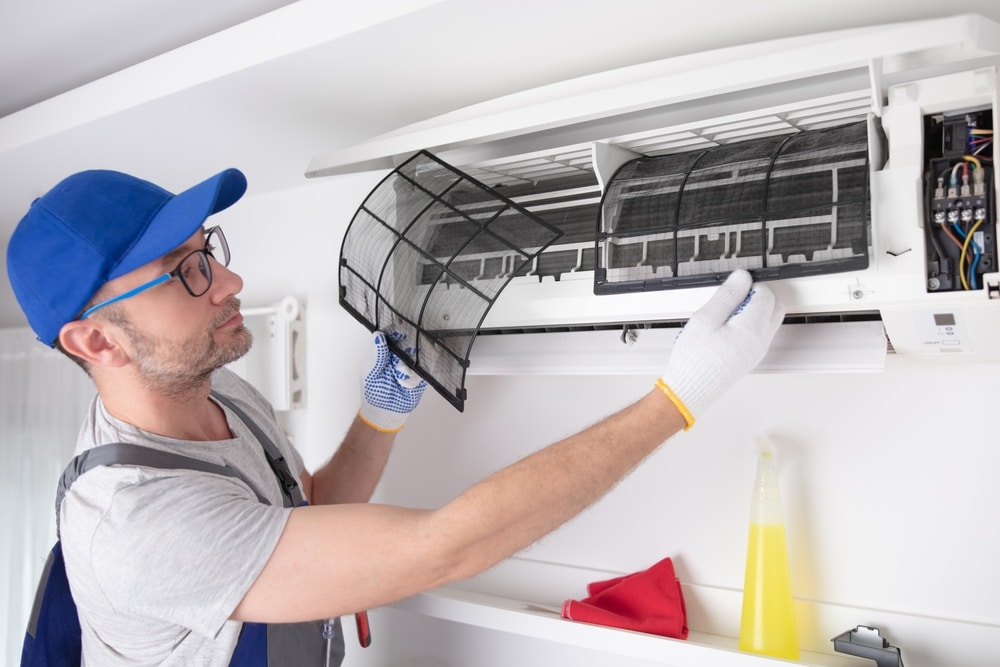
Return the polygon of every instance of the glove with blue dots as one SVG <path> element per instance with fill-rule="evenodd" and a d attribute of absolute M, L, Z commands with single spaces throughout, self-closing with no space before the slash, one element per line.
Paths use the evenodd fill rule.
<path fill-rule="evenodd" d="M 361 381 L 361 404 L 358 415 L 369 426 L 381 432 L 394 433 L 402 429 L 408 416 L 417 406 L 428 384 L 418 376 L 389 349 L 385 335 L 377 330 L 372 336 L 374 357 L 362 372 Z"/>

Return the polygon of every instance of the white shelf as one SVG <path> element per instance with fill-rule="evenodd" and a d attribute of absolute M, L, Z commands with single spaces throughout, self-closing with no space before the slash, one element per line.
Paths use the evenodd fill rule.
<path fill-rule="evenodd" d="M 858 667 L 870 665 L 871 661 L 806 652 L 795 662 L 750 654 L 737 650 L 737 639 L 692 631 L 687 640 L 681 640 L 561 619 L 558 608 L 471 591 L 442 587 L 390 605 L 393 609 L 438 619 L 612 654 L 624 658 L 677 667 L 762 667 L 794 664 L 819 667 Z"/>

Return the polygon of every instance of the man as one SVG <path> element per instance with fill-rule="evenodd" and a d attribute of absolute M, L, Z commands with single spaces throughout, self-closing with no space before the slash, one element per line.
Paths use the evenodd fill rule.
<path fill-rule="evenodd" d="M 8 248 L 8 271 L 16 296 L 39 339 L 73 357 L 94 379 L 98 392 L 80 436 L 78 452 L 109 442 L 136 443 L 224 465 L 239 472 L 239 478 L 190 471 L 128 466 L 100 466 L 78 478 L 59 507 L 64 555 L 82 626 L 86 664 L 227 665 L 248 623 L 286 624 L 326 619 L 378 606 L 478 573 L 529 545 L 590 505 L 674 433 L 689 427 L 711 401 L 759 362 L 784 315 L 768 289 L 753 285 L 747 272 L 736 271 L 684 328 L 658 384 L 629 407 L 486 478 L 441 509 L 427 510 L 366 504 L 384 468 L 395 436 L 426 386 L 412 383 L 376 333 L 376 361 L 364 374 L 360 412 L 330 462 L 311 475 L 274 423 L 272 409 L 256 391 L 222 367 L 246 353 L 251 343 L 238 308 L 242 279 L 227 268 L 229 249 L 219 229 L 203 229 L 207 217 L 236 203 L 247 187 L 242 173 L 229 169 L 177 195 L 145 181 L 117 172 L 93 171 L 72 175 L 34 203 L 14 233 Z M 280 447 L 310 506 L 282 508 L 280 488 L 242 411 Z M 297 640 L 273 640 L 268 635 L 269 664 L 308 664 L 285 653 Z"/>

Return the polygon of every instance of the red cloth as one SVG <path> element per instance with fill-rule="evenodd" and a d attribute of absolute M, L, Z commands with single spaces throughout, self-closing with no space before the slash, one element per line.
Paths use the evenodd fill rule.
<path fill-rule="evenodd" d="M 670 558 L 665 558 L 646 570 L 616 578 L 592 583 L 588 585 L 589 596 L 583 600 L 566 600 L 562 607 L 562 618 L 682 639 L 687 639 L 686 612 L 682 592 Z"/>

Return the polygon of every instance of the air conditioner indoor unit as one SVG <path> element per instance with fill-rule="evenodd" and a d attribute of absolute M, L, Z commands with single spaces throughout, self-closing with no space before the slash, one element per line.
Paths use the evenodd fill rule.
<path fill-rule="evenodd" d="M 996 124 L 1000 25 L 975 15 L 962 16 L 816 34 L 677 57 L 574 79 L 460 109 L 312 160 L 306 175 L 314 177 L 377 169 L 391 170 L 351 223 L 342 256 L 342 303 L 367 325 L 406 333 L 410 344 L 397 350 L 461 409 L 465 375 L 474 372 L 644 372 L 659 366 L 677 328 L 735 267 L 768 282 L 789 313 L 763 369 L 869 369 L 882 367 L 886 351 L 938 360 L 1000 361 L 1000 279 L 992 134 Z M 510 231 L 470 240 L 495 217 Z M 351 273 L 351 253 L 364 254 L 372 270 Z M 362 243 L 349 237 L 367 225 L 380 240 Z M 410 196 L 416 190 L 443 206 L 419 206 Z"/>

